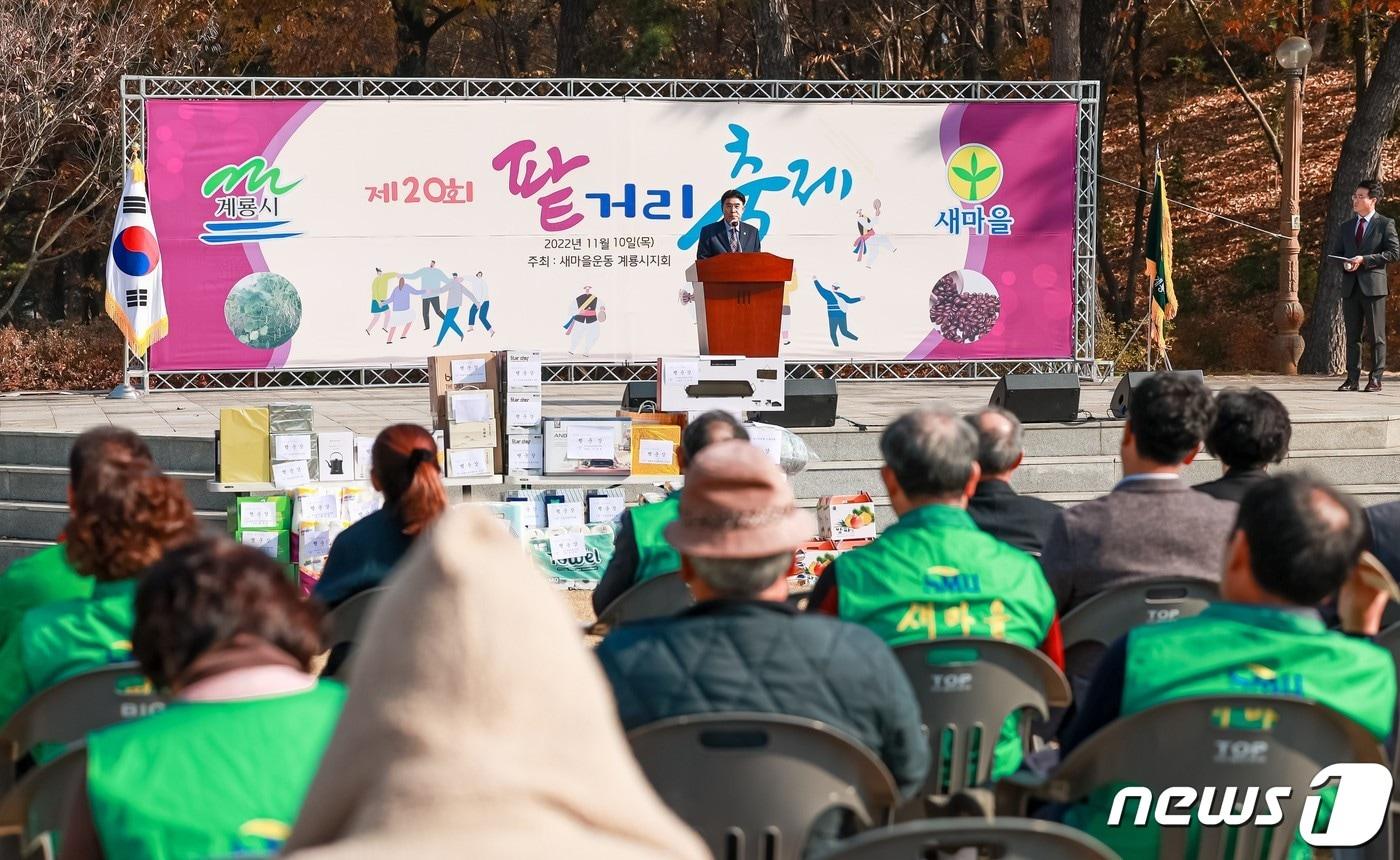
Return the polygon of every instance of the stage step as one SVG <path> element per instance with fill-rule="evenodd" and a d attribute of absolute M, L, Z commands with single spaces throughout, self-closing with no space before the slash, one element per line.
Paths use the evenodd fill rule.
<path fill-rule="evenodd" d="M 68 484 L 68 471 L 66 466 L 32 466 L 0 465 L 0 499 L 12 501 L 25 501 L 65 503 Z M 226 506 L 228 501 L 227 496 L 208 491 L 208 483 L 212 478 L 212 472 L 199 473 L 191 472 L 166 472 L 171 477 L 180 479 L 190 500 L 198 510 L 217 510 Z"/>
<path fill-rule="evenodd" d="M 78 434 L 58 431 L 32 431 L 0 430 L 0 464 L 60 467 L 66 469 L 72 443 Z M 164 471 L 212 474 L 215 460 L 215 448 L 212 436 L 162 436 L 142 434 L 158 466 Z"/>
<path fill-rule="evenodd" d="M 63 503 L 24 501 L 0 501 L 0 538 L 9 538 L 30 541 L 54 541 L 61 532 L 69 517 L 68 507 Z M 227 514 L 224 510 L 212 511 L 202 510 L 195 512 L 200 521 L 214 528 L 225 529 Z"/>

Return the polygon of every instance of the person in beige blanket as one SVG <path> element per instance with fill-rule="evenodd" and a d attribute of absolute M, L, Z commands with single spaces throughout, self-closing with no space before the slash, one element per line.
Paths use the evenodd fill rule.
<path fill-rule="evenodd" d="M 385 857 L 444 858 L 531 858 L 557 856 L 603 860 L 707 859 L 704 845 L 655 795 L 629 750 L 605 681 L 562 602 L 499 523 L 470 509 L 453 509 L 417 541 L 369 618 L 352 674 L 345 710 L 282 855 L 306 860 L 380 860 Z"/>

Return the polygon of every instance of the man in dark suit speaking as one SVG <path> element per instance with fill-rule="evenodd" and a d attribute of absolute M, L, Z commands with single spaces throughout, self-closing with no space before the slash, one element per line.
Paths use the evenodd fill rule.
<path fill-rule="evenodd" d="M 1368 329 L 1372 347 L 1372 368 L 1365 392 L 1380 391 L 1386 355 L 1385 303 L 1388 292 L 1386 265 L 1400 260 L 1400 240 L 1393 220 L 1376 212 L 1376 206 L 1383 194 L 1381 181 L 1369 179 L 1359 183 L 1352 200 L 1356 217 L 1343 223 L 1329 245 L 1328 253 L 1343 265 L 1342 308 L 1345 328 L 1347 376 L 1339 391 L 1357 391 L 1359 382 L 1363 328 Z"/>
<path fill-rule="evenodd" d="M 722 220 L 705 226 L 701 231 L 697 245 L 697 259 L 701 260 L 724 253 L 757 252 L 762 249 L 757 228 L 742 222 L 741 217 L 746 204 L 746 197 L 742 192 L 732 189 L 724 192 L 721 199 Z"/>

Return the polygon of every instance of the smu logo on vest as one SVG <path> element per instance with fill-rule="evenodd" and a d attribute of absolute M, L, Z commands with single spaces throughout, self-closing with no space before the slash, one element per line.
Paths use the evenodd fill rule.
<path fill-rule="evenodd" d="M 977 594 L 981 592 L 980 575 L 962 572 L 956 568 L 941 566 L 932 566 L 926 572 L 923 585 L 925 589 L 941 595 L 950 595 Z"/>
<path fill-rule="evenodd" d="M 1107 824 L 1111 827 L 1122 826 L 1128 799 L 1138 801 L 1131 826 L 1147 826 L 1149 811 L 1155 824 L 1164 827 L 1188 827 L 1197 818 L 1203 827 L 1253 825 L 1261 827 L 1276 826 L 1284 821 L 1283 802 L 1292 797 L 1293 788 L 1284 786 L 1261 788 L 1171 786 L 1155 796 L 1145 787 L 1124 787 L 1114 796 Z M 1314 793 L 1305 798 L 1298 829 L 1305 843 L 1314 847 L 1353 847 L 1365 844 L 1378 834 L 1388 813 L 1393 781 L 1391 771 L 1377 763 L 1337 763 L 1325 767 L 1312 778 L 1309 788 L 1313 792 L 1335 781 L 1337 785 L 1333 807 L 1324 830 L 1317 832 L 1321 797 Z M 1199 806 L 1194 816 L 1191 808 Z"/>
<path fill-rule="evenodd" d="M 1241 668 L 1231 670 L 1228 675 L 1228 683 L 1230 688 L 1252 693 L 1276 695 L 1289 695 L 1302 697 L 1304 693 L 1304 684 L 1303 675 L 1296 673 L 1281 673 L 1274 669 L 1258 663 L 1250 663 Z"/>

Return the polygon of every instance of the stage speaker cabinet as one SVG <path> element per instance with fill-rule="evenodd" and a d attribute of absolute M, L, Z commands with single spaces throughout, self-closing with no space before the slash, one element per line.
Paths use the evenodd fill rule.
<path fill-rule="evenodd" d="M 1073 421 L 1078 416 L 1080 399 L 1080 381 L 1075 373 L 1047 373 L 1043 374 L 1008 374 L 998 382 L 989 401 L 990 406 L 1003 408 L 1013 413 L 1023 424 Z"/>
<path fill-rule="evenodd" d="M 659 411 L 659 406 L 657 385 L 656 381 L 631 381 L 626 384 L 621 409 L 632 412 Z"/>
<path fill-rule="evenodd" d="M 1110 401 L 1110 411 L 1114 418 L 1123 419 L 1128 418 L 1129 406 L 1133 390 L 1149 377 L 1153 376 L 1157 372 L 1128 372 L 1121 378 Z M 1180 370 L 1178 371 L 1162 371 L 1160 372 L 1196 378 L 1204 383 L 1204 375 L 1202 370 Z"/>
<path fill-rule="evenodd" d="M 828 379 L 789 379 L 784 381 L 785 397 L 785 407 L 783 411 L 749 413 L 748 417 L 752 421 L 792 428 L 797 427 L 830 427 L 835 425 L 837 402 L 836 381 Z"/>

